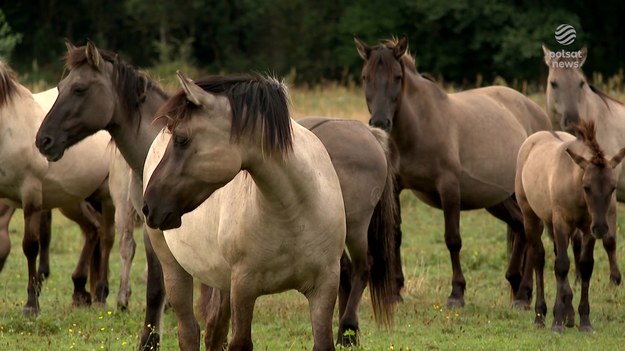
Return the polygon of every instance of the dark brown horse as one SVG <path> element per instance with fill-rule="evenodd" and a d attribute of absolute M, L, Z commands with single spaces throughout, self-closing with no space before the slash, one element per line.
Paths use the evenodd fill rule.
<path fill-rule="evenodd" d="M 535 324 L 543 328 L 547 311 L 544 294 L 544 282 L 543 275 L 545 255 L 541 237 L 545 225 L 553 233 L 556 253 L 554 269 L 557 282 L 557 293 L 554 305 L 552 330 L 562 332 L 565 326 L 575 326 L 572 302 L 573 294 L 567 278 L 570 264 L 567 252 L 572 235 L 578 230 L 583 233 L 583 242 L 579 259 L 579 268 L 582 289 L 579 307 L 580 322 L 579 331 L 592 331 L 589 315 L 590 308 L 588 299 L 589 285 L 594 263 L 593 253 L 596 239 L 608 240 L 616 234 L 616 190 L 618 174 L 615 170 L 625 155 L 625 147 L 608 160 L 596 139 L 594 122 L 583 121 L 581 125 L 573 125 L 578 133 L 579 139 L 565 132 L 539 132 L 532 135 L 521 146 L 518 157 L 515 186 L 518 201 L 524 217 L 530 255 L 520 290 L 531 289 L 532 281 L 532 267 L 536 272 L 537 282 L 535 316 Z"/>
<path fill-rule="evenodd" d="M 354 37 L 359 54 L 365 60 L 362 74 L 365 96 L 371 116 L 369 123 L 387 130 L 396 146 L 395 152 L 399 159 L 398 188 L 411 189 L 416 196 L 429 205 L 443 210 L 445 221 L 445 241 L 450 254 L 453 272 L 451 293 L 447 301 L 447 306 L 463 306 L 466 283 L 460 263 L 461 238 L 459 229 L 460 211 L 483 208 L 509 225 L 515 239 L 506 277 L 515 293 L 521 278 L 521 261 L 524 245 L 522 215 L 513 197 L 516 153 L 526 137 L 536 131 L 551 129 L 549 119 L 539 106 L 517 91 L 503 87 L 490 87 L 449 94 L 438 85 L 417 72 L 414 60 L 407 52 L 408 40 L 405 36 L 400 39 L 386 41 L 379 45 L 371 47 Z"/>

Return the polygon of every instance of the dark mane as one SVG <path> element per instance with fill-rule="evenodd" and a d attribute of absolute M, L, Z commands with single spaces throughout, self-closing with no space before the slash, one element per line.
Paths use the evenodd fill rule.
<path fill-rule="evenodd" d="M 604 102 L 609 109 L 609 106 L 608 101 L 611 101 L 621 105 L 625 105 L 620 101 L 606 94 L 593 84 L 588 84 L 591 91 L 599 96 Z"/>
<path fill-rule="evenodd" d="M 168 96 L 157 83 L 150 78 L 146 73 L 138 71 L 135 67 L 123 61 L 118 54 L 107 50 L 97 49 L 103 59 L 113 65 L 113 71 L 112 80 L 116 87 L 116 92 L 121 103 L 124 113 L 131 116 L 138 115 L 140 106 L 144 101 L 149 90 L 154 90 L 166 99 Z M 66 58 L 65 70 L 70 70 L 82 64 L 88 64 L 85 46 L 68 51 Z"/>
<path fill-rule="evenodd" d="M 589 121 L 581 120 L 579 124 L 573 125 L 573 129 L 577 132 L 577 136 L 579 140 L 583 141 L 593 154 L 591 161 L 593 164 L 599 167 L 603 167 L 607 166 L 607 161 L 601 148 L 596 139 L 596 127 L 594 121 Z"/>
<path fill-rule="evenodd" d="M 287 154 L 292 148 L 292 133 L 290 116 L 288 107 L 289 101 L 286 86 L 282 83 L 273 78 L 259 75 L 250 75 L 228 76 L 214 75 L 195 82 L 203 90 L 212 94 L 227 96 L 232 109 L 232 116 L 231 139 L 237 141 L 243 133 L 253 134 L 256 128 L 260 128 L 262 148 L 269 156 L 275 153 Z M 182 121 L 192 114 L 198 107 L 188 101 L 185 92 L 181 90 L 170 98 L 159 110 L 155 116 L 168 118 L 167 127 L 171 132 Z"/>
<path fill-rule="evenodd" d="M 376 69 L 376 67 L 381 66 L 388 74 L 387 80 L 393 79 L 392 70 L 392 66 L 396 59 L 393 53 L 393 49 L 398 45 L 398 38 L 393 38 L 391 39 L 383 40 L 381 43 L 375 46 L 371 47 L 371 52 L 369 58 L 367 59 L 363 68 L 363 72 L 367 73 Z M 410 54 L 406 53 L 401 58 L 402 64 L 407 64 L 415 71 L 416 71 L 414 58 Z"/>
<path fill-rule="evenodd" d="M 3 61 L 0 60 L 0 107 L 2 107 L 10 101 L 14 94 L 18 93 L 16 75 L 14 71 Z"/>

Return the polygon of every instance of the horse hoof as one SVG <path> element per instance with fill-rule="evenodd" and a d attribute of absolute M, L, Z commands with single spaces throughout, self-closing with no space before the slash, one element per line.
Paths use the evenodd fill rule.
<path fill-rule="evenodd" d="M 529 302 L 527 301 L 516 299 L 512 301 L 511 306 L 513 309 L 524 310 L 529 310 L 531 306 Z"/>
<path fill-rule="evenodd" d="M 610 281 L 613 285 L 618 286 L 620 285 L 622 279 L 620 273 L 619 275 L 610 277 Z"/>
<path fill-rule="evenodd" d="M 77 307 L 86 307 L 91 306 L 92 302 L 90 294 L 85 292 L 75 292 L 72 297 L 72 306 Z"/>
<path fill-rule="evenodd" d="M 40 311 L 39 310 L 38 308 L 29 306 L 25 306 L 22 310 L 22 315 L 26 318 L 33 318 L 38 316 Z"/>
<path fill-rule="evenodd" d="M 545 323 L 543 318 L 536 317 L 536 318 L 534 322 L 534 326 L 538 329 L 544 329 L 545 327 Z"/>
<path fill-rule="evenodd" d="M 559 334 L 563 334 L 564 332 L 564 326 L 560 324 L 553 324 L 551 330 L 554 332 Z"/>
<path fill-rule="evenodd" d="M 342 333 L 340 333 L 338 338 L 337 343 L 338 344 L 344 347 L 356 346 L 359 344 L 358 340 L 358 336 L 357 332 L 350 328 L 348 328 Z"/>
<path fill-rule="evenodd" d="M 453 298 L 449 297 L 447 300 L 447 307 L 449 308 L 453 308 L 464 307 L 465 305 L 465 303 L 463 298 Z"/>
<path fill-rule="evenodd" d="M 128 304 L 127 302 L 117 301 L 117 309 L 123 312 L 127 312 L 129 311 Z"/>
<path fill-rule="evenodd" d="M 593 329 L 591 325 L 580 325 L 579 327 L 579 331 L 582 332 L 592 333 L 593 331 Z"/>

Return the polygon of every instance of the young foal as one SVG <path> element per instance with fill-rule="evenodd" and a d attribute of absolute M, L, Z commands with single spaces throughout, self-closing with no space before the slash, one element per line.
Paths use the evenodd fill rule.
<path fill-rule="evenodd" d="M 608 239 L 616 234 L 616 199 L 615 194 L 617 174 L 614 170 L 625 155 L 625 148 L 621 149 L 612 159 L 606 159 L 595 137 L 595 127 L 593 122 L 584 122 L 579 126 L 575 126 L 579 139 L 563 132 L 538 132 L 529 137 L 523 144 L 518 155 L 515 185 L 517 199 L 523 213 L 530 258 L 520 289 L 531 288 L 531 267 L 536 270 L 537 284 L 535 311 L 536 315 L 535 324 L 542 327 L 547 310 L 544 295 L 544 250 L 541 239 L 544 224 L 552 229 L 556 251 L 555 272 L 557 283 L 557 295 L 554 305 L 552 330 L 562 332 L 565 325 L 570 327 L 574 326 L 574 312 L 572 304 L 572 291 L 567 278 L 570 263 L 567 252 L 569 241 L 578 228 L 583 234 L 583 244 L 579 263 L 582 285 L 582 292 L 579 307 L 580 331 L 591 331 L 588 296 L 589 285 L 594 263 L 593 255 L 595 239 Z"/>

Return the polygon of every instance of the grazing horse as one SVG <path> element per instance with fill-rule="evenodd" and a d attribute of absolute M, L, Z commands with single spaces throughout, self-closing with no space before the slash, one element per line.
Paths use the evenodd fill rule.
<path fill-rule="evenodd" d="M 8 205 L 24 209 L 24 237 L 22 246 L 28 262 L 28 298 L 23 309 L 24 316 L 34 316 L 40 313 L 38 297 L 43 279 L 49 275 L 48 255 L 50 223 L 50 209 L 57 208 L 67 217 L 79 225 L 86 239 L 78 263 L 72 277 L 74 283 L 73 304 L 78 305 L 91 304 L 91 294 L 86 291 L 89 264 L 94 261 L 101 264 L 97 272 L 92 270 L 91 287 L 97 301 L 104 304 L 108 291 L 108 254 L 113 243 L 112 220 L 107 214 L 112 212 L 105 181 L 108 171 L 108 158 L 104 151 L 110 137 L 102 133 L 86 140 L 70 152 L 66 160 L 56 163 L 49 162 L 37 152 L 32 142 L 45 114 L 43 107 L 49 108 L 46 97 L 54 96 L 55 92 L 46 92 L 36 98 L 15 79 L 15 75 L 5 63 L 0 62 L 0 134 L 4 136 L 0 141 L 0 156 L 3 166 L 0 176 L 0 196 Z M 95 195 L 103 205 L 103 217 L 84 199 Z M 37 270 L 37 257 L 41 252 L 40 263 Z M 91 160 L 88 164 L 83 160 Z"/>
<path fill-rule="evenodd" d="M 567 250 L 570 238 L 577 230 L 581 231 L 583 243 L 579 263 L 582 290 L 579 306 L 580 323 L 578 328 L 582 331 L 592 331 L 589 315 L 590 308 L 588 298 L 590 279 L 592 275 L 594 263 L 593 255 L 595 239 L 608 239 L 616 234 L 616 201 L 615 192 L 618 174 L 615 170 L 625 155 L 625 147 L 610 159 L 606 158 L 596 139 L 594 122 L 582 122 L 581 126 L 573 125 L 579 138 L 563 132 L 539 132 L 532 135 L 524 142 L 519 151 L 515 184 L 517 199 L 524 217 L 529 253 L 528 271 L 524 276 L 522 286 L 532 287 L 531 266 L 536 271 L 537 283 L 535 313 L 535 324 L 543 328 L 547 310 L 544 294 L 544 281 L 543 276 L 545 253 L 541 239 L 544 224 L 553 232 L 556 256 L 554 268 L 557 284 L 557 293 L 554 305 L 552 330 L 563 332 L 564 325 L 574 327 L 574 312 L 572 304 L 572 291 L 568 281 L 569 261 Z"/>
<path fill-rule="evenodd" d="M 308 298 L 315 350 L 335 350 L 332 335 L 332 316 L 339 286 L 340 260 L 345 242 L 345 212 L 339 180 L 325 147 L 313 133 L 290 119 L 286 86 L 272 78 L 256 76 L 212 76 L 196 83 L 177 73 L 183 90 L 172 97 L 156 114 L 169 119 L 167 129 L 171 134 L 160 134 L 150 148 L 144 171 L 144 214 L 147 225 L 165 232 L 150 231 L 150 238 L 162 265 L 167 294 L 178 319 L 180 349 L 199 350 L 199 330 L 193 315 L 193 277 L 221 291 L 230 304 L 233 333 L 228 350 L 252 350 L 251 329 L 254 305 L 258 296 L 296 289 Z"/>
<path fill-rule="evenodd" d="M 445 222 L 445 241 L 450 254 L 453 272 L 451 293 L 447 300 L 447 306 L 464 306 L 465 281 L 460 262 L 460 252 L 462 245 L 459 228 L 461 210 L 485 208 L 491 214 L 507 223 L 515 238 L 506 276 L 515 294 L 521 279 L 521 264 L 524 248 L 524 240 L 522 216 L 513 195 L 514 190 L 515 158 L 520 146 L 527 136 L 536 131 L 550 129 L 550 122 L 540 107 L 519 92 L 505 87 L 489 87 L 448 94 L 437 84 L 417 72 L 414 60 L 407 52 L 408 40 L 405 36 L 397 40 L 388 40 L 379 45 L 371 47 L 355 37 L 356 48 L 364 61 L 362 76 L 366 101 L 371 115 L 369 124 L 385 129 L 396 146 L 393 150 L 399 159 L 398 176 L 398 189 L 411 189 L 416 196 L 427 204 L 443 210 Z"/>
<path fill-rule="evenodd" d="M 155 82 L 123 61 L 113 53 L 97 49 L 90 41 L 86 47 L 76 48 L 70 45 L 67 58 L 69 73 L 60 86 L 60 96 L 56 107 L 48 114 L 39 131 L 37 142 L 44 154 L 55 155 L 87 135 L 103 129 L 110 133 L 122 155 L 131 166 L 131 174 L 114 170 L 116 162 L 113 158 L 109 181 L 120 182 L 118 175 L 129 178 L 133 184 L 128 188 L 135 209 L 140 209 L 142 202 L 141 188 L 144 163 L 149 147 L 164 123 L 163 119 L 153 120 L 154 115 L 167 96 Z M 299 121 L 305 126 L 310 128 L 325 145 L 336 169 L 344 197 L 347 222 L 347 242 L 352 263 L 342 259 L 342 280 L 339 301 L 341 316 L 339 331 L 340 342 L 344 344 L 351 342 L 350 333 L 344 334 L 346 330 L 358 331 L 357 312 L 368 271 L 372 270 L 369 290 L 381 298 L 373 298 L 376 319 L 387 320 L 389 303 L 387 279 L 392 279 L 393 274 L 386 267 L 393 267 L 393 256 L 383 251 L 392 247 L 385 234 L 395 226 L 395 219 L 389 216 L 395 206 L 388 202 L 392 192 L 387 190 L 389 166 L 381 145 L 386 138 L 379 133 L 355 122 L 330 120 L 325 122 L 317 117 Z M 146 312 L 146 324 L 158 328 L 157 315 L 148 311 L 158 311 L 158 293 L 148 275 L 148 308 Z M 158 329 L 144 328 L 141 345 L 158 341 Z M 88 93 L 80 96 L 70 93 L 74 87 L 83 87 Z M 118 186 L 111 186 L 112 197 L 116 197 Z M 365 251 L 370 248 L 372 261 Z M 116 212 L 122 209 L 116 202 Z M 352 271 L 350 280 L 348 275 L 350 265 Z M 63 129 L 71 124 L 72 130 Z M 140 205 L 134 203 L 138 196 Z M 120 245 L 126 242 L 122 237 Z M 374 244 L 370 241 L 375 236 Z M 383 306 L 380 311 L 376 306 Z"/>
<path fill-rule="evenodd" d="M 625 105 L 621 102 L 610 97 L 588 83 L 582 69 L 588 52 L 584 47 L 575 58 L 558 58 L 555 54 L 543 45 L 544 60 L 549 68 L 546 91 L 546 110 L 554 125 L 566 131 L 571 131 L 570 126 L 576 124 L 581 120 L 594 121 L 596 128 L 597 137 L 606 153 L 614 155 L 625 145 Z M 603 240 L 603 245 L 608 255 L 609 261 L 611 282 L 617 285 L 621 282 L 622 277 L 618 265 L 616 255 L 616 236 L 611 236 Z M 621 164 L 615 169 L 618 179 L 616 195 L 619 202 L 625 202 L 625 172 L 621 172 Z M 579 251 L 579 240 L 575 240 L 574 248 L 577 255 Z M 560 65 L 567 67 L 562 69 Z"/>

